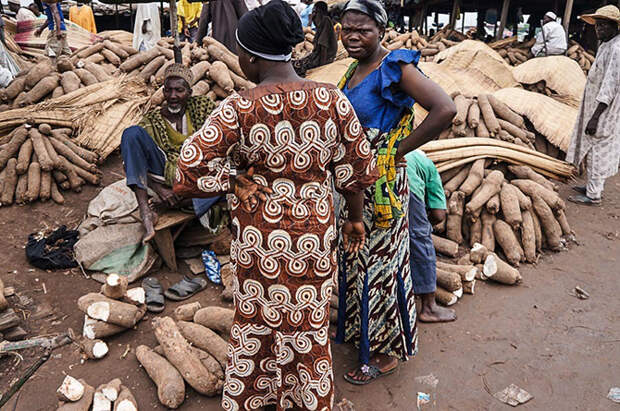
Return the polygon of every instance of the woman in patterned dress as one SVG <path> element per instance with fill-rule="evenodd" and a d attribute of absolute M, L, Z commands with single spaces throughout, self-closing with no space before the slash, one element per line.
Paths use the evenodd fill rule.
<path fill-rule="evenodd" d="M 344 8 L 342 20 L 342 41 L 350 56 L 356 59 L 340 83 L 340 87 L 350 100 L 371 143 L 377 154 L 377 164 L 380 176 L 376 183 L 365 190 L 365 202 L 363 218 L 367 235 L 366 243 L 357 255 L 342 253 L 339 283 L 339 316 L 337 341 L 353 342 L 358 346 L 360 366 L 343 377 L 352 384 L 367 384 L 379 376 L 395 371 L 399 361 L 404 361 L 417 352 L 416 313 L 409 262 L 408 215 L 409 192 L 403 156 L 435 137 L 449 124 L 456 111 L 453 101 L 439 86 L 424 76 L 416 67 L 420 55 L 418 51 L 404 50 L 388 51 L 380 45 L 387 21 L 387 15 L 380 3 L 374 0 L 350 0 Z M 414 131 L 413 126 L 413 106 L 416 101 L 430 113 Z M 346 209 L 341 215 L 346 218 Z"/>
<path fill-rule="evenodd" d="M 185 142 L 180 154 L 175 192 L 184 196 L 211 196 L 229 193 L 232 225 L 231 263 L 236 275 L 234 283 L 235 315 L 230 335 L 229 354 L 222 404 L 225 410 L 256 409 L 276 405 L 277 409 L 331 410 L 333 398 L 332 360 L 328 335 L 330 299 L 337 265 L 337 232 L 334 222 L 332 183 L 344 194 L 350 215 L 343 229 L 350 252 L 356 252 L 364 240 L 364 230 L 361 218 L 364 189 L 375 181 L 377 174 L 369 143 L 351 105 L 342 92 L 334 87 L 301 79 L 296 74 L 290 62 L 292 46 L 303 39 L 301 24 L 293 9 L 281 0 L 273 0 L 266 5 L 253 10 L 242 17 L 237 33 L 240 65 L 249 79 L 258 84 L 256 88 L 231 95 L 213 112 L 199 131 Z M 234 170 L 249 170 L 241 177 L 234 178 Z"/>

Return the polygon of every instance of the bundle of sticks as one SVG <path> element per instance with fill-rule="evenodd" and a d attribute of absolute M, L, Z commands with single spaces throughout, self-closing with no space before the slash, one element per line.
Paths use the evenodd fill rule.
<path fill-rule="evenodd" d="M 185 399 L 185 383 L 189 384 L 194 390 L 203 395 L 214 396 L 221 394 L 227 362 L 227 347 L 234 314 L 233 310 L 214 306 L 202 307 L 199 301 L 179 306 L 174 310 L 173 317 L 157 317 L 152 322 L 154 333 L 159 345 L 153 348 L 143 345 L 138 346 L 136 350 L 137 359 L 157 387 L 159 401 L 168 408 L 178 408 Z"/>
<path fill-rule="evenodd" d="M 22 204 L 33 202 L 37 200 L 46 201 L 50 198 L 58 204 L 64 204 L 64 197 L 60 190 L 71 190 L 79 193 L 85 183 L 96 185 L 100 184 L 100 174 L 96 165 L 99 160 L 98 155 L 80 147 L 70 140 L 71 129 L 61 128 L 54 129 L 48 124 L 41 124 L 37 127 L 25 125 L 15 128 L 9 136 L 9 141 L 0 148 L 0 186 L 2 190 L 0 201 L 1 205 Z"/>

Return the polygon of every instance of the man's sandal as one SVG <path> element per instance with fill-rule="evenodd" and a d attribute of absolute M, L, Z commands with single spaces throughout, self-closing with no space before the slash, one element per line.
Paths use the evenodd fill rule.
<path fill-rule="evenodd" d="M 370 383 L 382 376 L 385 376 L 394 373 L 398 367 L 398 366 L 384 372 L 383 372 L 377 367 L 373 365 L 368 365 L 364 364 L 359 368 L 364 376 L 370 378 L 362 380 L 358 380 L 346 373 L 342 377 L 348 382 L 355 385 L 365 385 Z"/>
<path fill-rule="evenodd" d="M 164 294 L 166 298 L 175 301 L 181 301 L 187 299 L 191 297 L 200 291 L 204 290 L 207 287 L 208 283 L 206 279 L 199 277 L 191 279 L 186 276 L 184 276 L 179 282 L 168 288 Z"/>
<path fill-rule="evenodd" d="M 579 195 L 570 196 L 569 195 L 568 200 L 574 203 L 593 206 L 594 205 L 600 205 L 601 203 L 601 199 L 593 199 L 587 196 L 588 195 L 577 194 Z"/>

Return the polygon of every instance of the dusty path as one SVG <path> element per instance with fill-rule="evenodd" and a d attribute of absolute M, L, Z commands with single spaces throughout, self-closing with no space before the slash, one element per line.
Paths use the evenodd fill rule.
<path fill-rule="evenodd" d="M 577 207 L 569 202 L 567 214 L 580 242 L 567 252 L 544 255 L 537 267 L 525 266 L 521 270 L 525 283 L 517 288 L 478 283 L 476 296 L 465 296 L 457 305 L 458 321 L 452 324 L 436 325 L 420 324 L 420 352 L 416 358 L 402 365 L 398 372 L 363 388 L 351 386 L 342 380 L 342 374 L 354 365 L 356 354 L 351 346 L 334 346 L 336 398 L 345 397 L 353 402 L 358 410 L 415 410 L 416 392 L 429 389 L 415 382 L 416 377 L 433 374 L 440 380 L 436 390 L 437 410 L 507 410 L 513 408 L 496 401 L 485 389 L 485 381 L 492 394 L 513 382 L 536 397 L 527 404 L 520 406 L 519 410 L 617 410 L 618 406 L 605 398 L 611 386 L 620 386 L 620 245 L 620 176 L 607 181 L 605 204 L 599 208 Z M 39 204 L 29 207 L 0 208 L 0 248 L 0 277 L 23 296 L 21 305 L 30 316 L 25 324 L 32 336 L 63 331 L 70 327 L 81 331 L 83 317 L 74 305 L 78 297 L 99 287 L 94 281 L 86 279 L 79 270 L 49 273 L 31 269 L 26 262 L 23 248 L 28 234 L 47 226 L 76 225 L 97 189 L 89 187 L 80 194 L 69 194 L 65 205 Z M 69 345 L 55 351 L 53 355 L 23 387 L 15 409 L 19 411 L 54 410 L 56 405 L 54 392 L 66 374 L 85 379 L 94 386 L 119 376 L 134 392 L 142 410 L 161 410 L 153 384 L 138 366 L 133 350 L 139 344 L 156 345 L 149 321 L 143 321 L 137 329 L 108 340 L 111 352 L 103 361 L 81 364 L 78 350 Z M 13 378 L 19 375 L 40 356 L 40 351 L 32 350 L 25 353 L 24 361 L 15 368 L 13 359 L 0 359 L 0 391 L 4 392 Z M 220 410 L 218 399 L 209 399 L 190 392 L 181 410 Z M 104 184 L 119 180 L 120 160 L 115 156 L 104 165 Z M 213 287 L 196 298 L 206 304 L 220 303 L 219 290 Z M 576 284 L 587 290 L 592 297 L 584 301 L 569 295 Z M 162 271 L 157 275 L 165 285 L 175 282 L 181 274 Z M 129 343 L 132 349 L 125 359 L 119 359 Z M 16 396 L 2 410 L 14 410 Z M 561 196 L 569 195 L 569 188 L 563 187 Z M 42 282 L 46 283 L 47 295 L 42 292 Z M 175 305 L 168 304 L 166 312 L 171 312 Z M 50 316 L 37 318 L 49 312 Z"/>

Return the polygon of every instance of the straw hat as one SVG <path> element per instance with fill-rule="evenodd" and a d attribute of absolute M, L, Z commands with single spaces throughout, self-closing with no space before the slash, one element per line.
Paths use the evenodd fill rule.
<path fill-rule="evenodd" d="M 612 5 L 608 5 L 598 9 L 594 14 L 588 14 L 580 16 L 579 18 L 589 24 L 595 24 L 595 19 L 605 19 L 615 21 L 620 26 L 620 11 L 617 6 Z"/>

